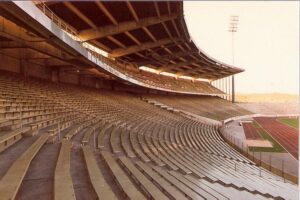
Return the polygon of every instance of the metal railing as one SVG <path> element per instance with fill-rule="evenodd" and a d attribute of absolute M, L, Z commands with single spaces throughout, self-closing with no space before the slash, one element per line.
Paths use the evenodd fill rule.
<path fill-rule="evenodd" d="M 66 23 L 57 16 L 44 2 L 45 1 L 33 1 L 34 4 L 53 22 L 68 34 L 73 39 L 78 41 L 78 35 L 76 31 Z"/>
<path fill-rule="evenodd" d="M 33 1 L 36 6 L 54 23 L 74 40 L 78 42 L 82 47 L 88 51 L 95 57 L 99 60 L 106 64 L 114 67 L 115 68 L 120 69 L 120 64 L 119 64 L 111 59 L 107 58 L 99 53 L 100 52 L 105 52 L 100 49 L 86 42 L 80 38 L 79 34 L 78 33 L 75 29 L 65 22 L 59 17 L 46 5 L 44 1 Z"/>

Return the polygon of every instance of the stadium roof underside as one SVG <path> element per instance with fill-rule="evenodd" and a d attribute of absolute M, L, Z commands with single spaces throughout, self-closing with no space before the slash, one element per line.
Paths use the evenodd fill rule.
<path fill-rule="evenodd" d="M 109 57 L 114 58 L 116 61 L 123 62 L 136 67 L 144 66 L 152 68 L 160 72 L 168 72 L 173 73 L 179 76 L 189 76 L 195 78 L 201 78 L 214 80 L 244 71 L 242 69 L 230 66 L 215 60 L 204 54 L 195 44 L 191 39 L 187 29 L 183 15 L 183 2 L 98 2 L 68 2 L 50 1 L 45 3 L 56 15 L 67 23 L 79 37 L 81 41 L 90 43 L 108 53 Z"/>

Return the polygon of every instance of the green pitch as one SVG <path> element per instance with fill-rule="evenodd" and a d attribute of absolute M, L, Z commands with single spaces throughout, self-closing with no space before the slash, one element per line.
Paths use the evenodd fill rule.
<path fill-rule="evenodd" d="M 277 119 L 278 121 L 284 124 L 297 129 L 299 128 L 299 119 L 297 118 L 281 118 Z"/>

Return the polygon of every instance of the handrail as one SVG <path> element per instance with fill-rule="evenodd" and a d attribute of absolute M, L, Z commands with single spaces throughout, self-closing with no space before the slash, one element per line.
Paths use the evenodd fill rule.
<path fill-rule="evenodd" d="M 60 18 L 46 5 L 44 1 L 42 1 L 36 0 L 38 1 L 34 1 L 35 5 L 49 18 L 60 28 L 67 33 L 70 37 L 76 41 L 84 48 L 92 54 L 96 58 L 104 63 L 114 67 L 123 72 L 124 72 L 124 69 L 121 69 L 118 62 L 116 62 L 111 59 L 107 58 L 99 53 L 97 52 L 102 50 L 88 43 L 83 41 L 75 30 L 69 25 Z"/>
<path fill-rule="evenodd" d="M 57 25 L 69 35 L 73 39 L 77 41 L 78 41 L 78 37 L 79 39 L 77 32 L 70 27 L 70 25 L 69 25 L 61 19 L 46 5 L 44 1 L 38 0 L 37 1 L 33 1 L 36 6 L 49 18 Z"/>

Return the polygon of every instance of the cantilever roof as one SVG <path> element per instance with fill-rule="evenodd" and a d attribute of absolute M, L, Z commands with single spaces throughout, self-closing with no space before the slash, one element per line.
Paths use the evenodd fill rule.
<path fill-rule="evenodd" d="M 170 72 L 179 75 L 190 76 L 196 78 L 217 79 L 243 71 L 242 69 L 230 66 L 222 63 L 210 57 L 197 47 L 191 39 L 187 29 L 183 15 L 183 2 L 176 1 L 170 2 L 155 1 L 125 2 L 94 2 L 90 1 L 86 2 L 77 2 L 79 1 L 67 2 L 51 1 L 46 3 L 53 12 L 71 26 L 83 41 L 89 42 L 103 50 L 108 52 L 109 56 L 121 62 L 124 62 L 137 67 L 141 66 L 145 66 L 156 69 L 160 72 Z"/>

